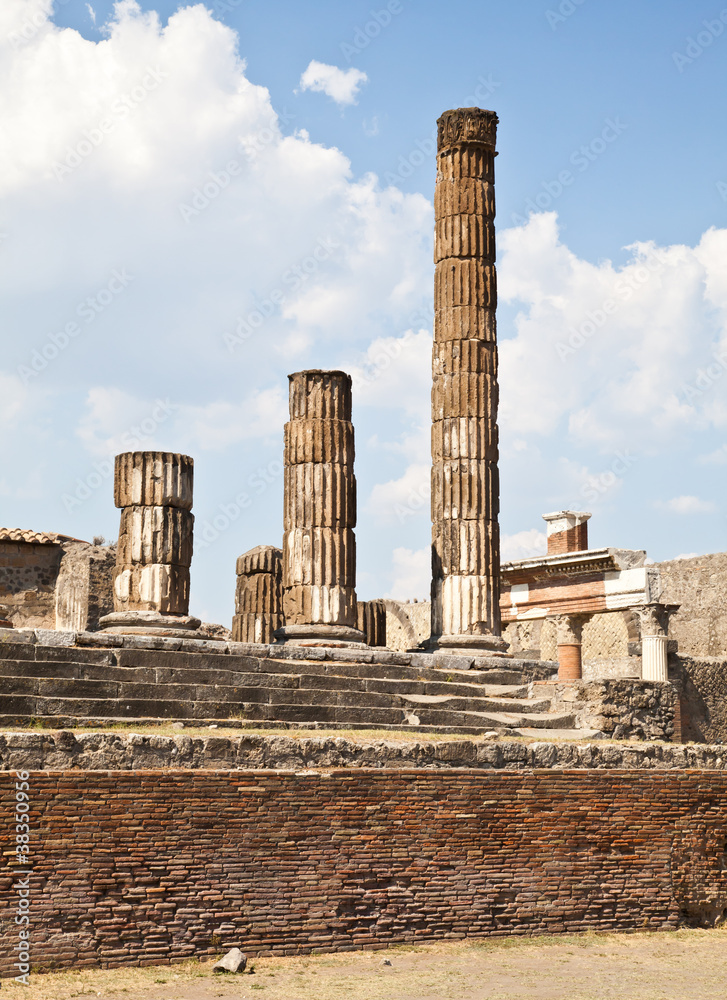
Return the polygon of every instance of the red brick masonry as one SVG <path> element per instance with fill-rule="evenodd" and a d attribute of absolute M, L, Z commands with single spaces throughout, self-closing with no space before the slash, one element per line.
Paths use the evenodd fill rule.
<path fill-rule="evenodd" d="M 713 923 L 727 908 L 727 772 L 699 771 L 391 771 L 352 769 L 327 774 L 249 771 L 32 772 L 30 778 L 34 855 L 31 952 L 34 967 L 157 963 L 213 954 L 237 943 L 249 954 L 340 950 L 435 938 L 595 930 L 673 929 L 682 921 Z M 14 898 L 7 866 L 0 871 L 1 974 L 12 975 Z M 12 771 L 1 777 L 4 851 L 11 845 Z"/>

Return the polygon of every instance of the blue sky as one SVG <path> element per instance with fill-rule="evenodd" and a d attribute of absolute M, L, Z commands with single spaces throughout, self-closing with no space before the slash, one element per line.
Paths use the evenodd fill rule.
<path fill-rule="evenodd" d="M 133 446 L 186 450 L 196 458 L 197 541 L 191 609 L 227 623 L 232 612 L 235 557 L 256 543 L 279 543 L 282 528 L 280 458 L 288 372 L 307 367 L 343 367 L 354 372 L 359 492 L 359 596 L 426 597 L 429 522 L 426 496 L 434 126 L 441 111 L 473 102 L 500 116 L 497 169 L 501 358 L 502 525 L 505 558 L 529 555 L 543 545 L 541 513 L 568 505 L 593 511 L 591 543 L 646 549 L 653 559 L 725 549 L 724 479 L 727 462 L 727 158 L 725 146 L 727 27 L 718 5 L 673 2 L 433 3 L 222 2 L 184 9 L 173 3 L 97 3 L 9 0 L 0 14 L 0 79 L 7 119 L 1 150 L 0 257 L 4 322 L 0 406 L 5 433 L 0 489 L 2 524 L 114 538 L 119 525 L 106 472 L 109 454 Z M 314 60 L 344 89 L 305 89 L 302 78 Z M 40 371 L 22 372 L 53 339 L 63 345 Z M 110 127 L 96 145 L 88 142 L 103 119 Z M 355 87 L 350 70 L 367 75 Z"/>

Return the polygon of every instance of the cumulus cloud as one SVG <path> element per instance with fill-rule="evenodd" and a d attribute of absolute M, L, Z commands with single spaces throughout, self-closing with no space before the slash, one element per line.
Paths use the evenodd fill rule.
<path fill-rule="evenodd" d="M 431 479 L 429 464 L 415 463 L 408 466 L 401 478 L 374 485 L 365 511 L 379 523 L 394 523 L 405 524 L 409 519 L 429 512 L 430 483 Z"/>
<path fill-rule="evenodd" d="M 687 495 L 676 497 L 664 502 L 658 502 L 657 506 L 676 514 L 683 515 L 713 513 L 717 510 L 717 506 L 713 502 L 703 500 L 695 496 Z"/>
<path fill-rule="evenodd" d="M 363 356 L 347 364 L 346 370 L 351 374 L 358 404 L 363 406 L 400 408 L 423 424 L 429 421 L 429 398 L 431 386 L 431 370 L 432 336 L 430 330 L 408 330 L 400 337 L 378 337 L 371 342 Z"/>
<path fill-rule="evenodd" d="M 310 90 L 324 93 L 340 105 L 348 105 L 355 104 L 357 95 L 361 87 L 368 79 L 367 74 L 353 67 L 343 70 L 335 66 L 312 60 L 301 76 L 300 85 L 301 90 Z"/>
<path fill-rule="evenodd" d="M 509 433 L 547 435 L 566 430 L 573 442 L 609 451 L 629 439 L 633 446 L 649 449 L 660 447 L 695 429 L 724 426 L 727 421 L 725 402 L 727 355 L 727 230 L 708 230 L 695 248 L 638 243 L 628 248 L 631 257 L 619 268 L 608 260 L 593 264 L 579 258 L 560 239 L 555 212 L 532 215 L 526 225 L 500 233 L 499 289 L 502 300 L 518 307 L 514 336 L 501 342 L 501 420 Z"/>
<path fill-rule="evenodd" d="M 431 572 L 431 552 L 429 548 L 414 550 L 403 547 L 398 547 L 393 550 L 391 563 L 393 579 L 389 592 L 384 597 L 394 600 L 404 601 L 413 599 L 422 600 L 429 600 Z"/>

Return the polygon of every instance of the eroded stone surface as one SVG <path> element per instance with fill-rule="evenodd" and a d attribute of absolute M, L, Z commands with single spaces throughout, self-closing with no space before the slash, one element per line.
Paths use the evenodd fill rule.
<path fill-rule="evenodd" d="M 273 546 L 258 546 L 238 558 L 235 615 L 233 619 L 232 639 L 238 642 L 271 643 L 275 633 L 284 623 L 282 608 L 282 550 Z"/>
<path fill-rule="evenodd" d="M 356 490 L 353 470 L 354 442 L 351 421 L 351 378 L 343 372 L 305 371 L 290 375 L 290 422 L 286 425 L 285 452 L 283 571 L 283 610 L 286 626 L 322 625 L 356 627 L 355 558 Z"/>
<path fill-rule="evenodd" d="M 499 479 L 498 475 L 496 305 L 494 161 L 497 117 L 493 112 L 470 108 L 445 112 L 438 121 L 438 168 L 435 195 L 435 308 L 432 403 L 432 637 L 489 635 L 499 649 L 500 623 L 499 598 Z"/>

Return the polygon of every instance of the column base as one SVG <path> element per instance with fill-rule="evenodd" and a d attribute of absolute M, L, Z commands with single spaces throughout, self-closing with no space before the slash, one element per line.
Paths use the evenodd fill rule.
<path fill-rule="evenodd" d="M 559 666 L 558 675 L 558 682 L 570 682 L 582 679 L 582 667 L 581 644 L 557 644 Z"/>
<path fill-rule="evenodd" d="M 166 615 L 155 611 L 141 610 L 129 610 L 109 614 L 99 619 L 100 632 L 107 634 L 134 635 L 143 635 L 170 638 L 182 638 L 203 639 L 211 641 L 225 641 L 216 639 L 198 630 L 202 620 L 191 616 L 177 615 Z"/>
<path fill-rule="evenodd" d="M 443 653 L 460 654 L 513 658 L 513 654 L 508 652 L 509 645 L 505 640 L 498 636 L 482 634 L 460 634 L 458 635 L 444 635 L 432 638 L 431 648 Z"/>
<path fill-rule="evenodd" d="M 304 624 L 302 625 L 288 625 L 275 631 L 274 636 L 277 644 L 293 646 L 320 647 L 340 647 L 370 649 L 365 640 L 365 634 L 354 627 L 328 624 Z"/>

